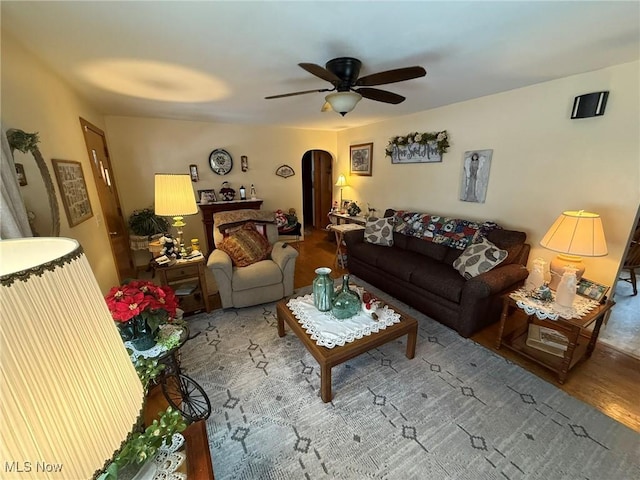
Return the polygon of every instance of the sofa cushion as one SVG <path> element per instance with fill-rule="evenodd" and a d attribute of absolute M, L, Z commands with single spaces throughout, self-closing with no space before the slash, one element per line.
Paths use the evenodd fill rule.
<path fill-rule="evenodd" d="M 393 246 L 393 220 L 389 218 L 378 218 L 372 217 L 367 220 L 364 235 L 364 240 L 369 243 L 384 246 Z"/>
<path fill-rule="evenodd" d="M 238 267 L 245 267 L 262 260 L 266 259 L 271 251 L 271 246 L 265 237 L 253 228 L 242 228 L 234 232 L 224 239 L 218 247 L 230 256 L 234 265 Z"/>
<path fill-rule="evenodd" d="M 460 256 L 453 262 L 453 266 L 465 279 L 469 279 L 481 274 L 489 271 L 507 258 L 508 252 L 500 249 L 483 236 L 480 241 L 466 248 Z"/>
<path fill-rule="evenodd" d="M 424 268 L 424 262 L 430 260 L 423 255 L 413 252 L 393 248 L 391 249 L 385 249 L 384 255 L 378 257 L 376 266 L 386 273 L 406 282 L 409 282 L 412 274 L 416 269 Z"/>
<path fill-rule="evenodd" d="M 374 267 L 378 265 L 378 259 L 389 253 L 389 249 L 385 247 L 364 242 L 353 243 L 348 245 L 348 256 L 356 258 Z"/>
<path fill-rule="evenodd" d="M 493 230 L 487 234 L 487 239 L 499 248 L 502 249 L 507 250 L 508 254 L 506 259 L 504 260 L 503 265 L 511 264 L 518 261 L 523 250 L 526 239 L 526 235 L 524 232 L 509 230 Z"/>
<path fill-rule="evenodd" d="M 411 283 L 416 286 L 441 297 L 456 303 L 460 303 L 461 299 L 462 291 L 467 281 L 450 265 L 430 259 L 424 259 L 420 268 L 415 269 L 411 275 Z"/>

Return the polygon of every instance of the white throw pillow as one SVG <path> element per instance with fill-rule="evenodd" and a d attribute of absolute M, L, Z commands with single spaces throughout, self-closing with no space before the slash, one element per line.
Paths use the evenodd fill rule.
<path fill-rule="evenodd" d="M 500 249 L 483 236 L 480 241 L 467 247 L 459 257 L 453 262 L 453 266 L 465 279 L 469 279 L 481 274 L 489 271 L 502 262 L 507 258 L 508 252 Z"/>
<path fill-rule="evenodd" d="M 372 217 L 367 220 L 365 228 L 364 238 L 366 242 L 378 245 L 387 246 L 393 246 L 393 217 L 379 218 Z"/>

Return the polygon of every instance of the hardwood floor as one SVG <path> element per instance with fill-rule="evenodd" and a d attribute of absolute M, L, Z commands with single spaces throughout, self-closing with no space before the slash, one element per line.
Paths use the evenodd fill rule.
<path fill-rule="evenodd" d="M 505 349 L 495 350 L 498 324 L 496 323 L 473 336 L 474 341 L 510 360 L 558 387 L 570 395 L 593 406 L 612 418 L 640 433 L 640 361 L 628 355 L 599 342 L 591 358 L 580 363 L 571 370 L 565 384 L 561 385 L 557 381 L 554 373 Z M 321 266 L 331 267 L 334 278 L 349 271 L 336 267 L 334 263 L 336 246 L 326 231 L 322 230 L 305 231 L 304 241 L 294 243 L 300 254 L 296 262 L 295 288 L 310 285 L 315 277 L 315 269 Z"/>

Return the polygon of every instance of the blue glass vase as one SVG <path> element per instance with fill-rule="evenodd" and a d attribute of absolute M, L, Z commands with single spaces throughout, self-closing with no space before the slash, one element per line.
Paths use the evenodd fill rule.
<path fill-rule="evenodd" d="M 313 292 L 314 306 L 320 311 L 325 312 L 331 310 L 334 297 L 334 284 L 333 279 L 328 275 L 331 273 L 331 269 L 327 267 L 321 267 L 314 270 L 317 276 L 313 281 Z"/>
<path fill-rule="evenodd" d="M 349 275 L 344 275 L 341 290 L 338 292 L 333 301 L 332 310 L 333 315 L 338 319 L 347 319 L 359 313 L 361 309 L 361 300 L 358 294 L 349 288 Z"/>

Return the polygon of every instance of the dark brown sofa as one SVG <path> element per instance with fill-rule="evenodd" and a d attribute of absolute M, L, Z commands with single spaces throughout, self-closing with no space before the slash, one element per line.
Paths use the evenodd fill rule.
<path fill-rule="evenodd" d="M 528 275 L 526 266 L 531 246 L 526 243 L 526 233 L 498 228 L 490 231 L 486 236 L 488 240 L 501 249 L 509 251 L 507 258 L 493 269 L 467 280 L 452 266 L 454 260 L 462 254 L 461 250 L 393 231 L 394 245 L 389 247 L 364 242 L 364 230 L 346 232 L 344 239 L 347 246 L 348 271 L 456 331 L 463 337 L 468 337 L 499 319 L 502 304 L 500 300 L 501 294 L 521 285 Z M 393 217 L 396 212 L 390 209 L 385 212 L 385 217 Z"/>

